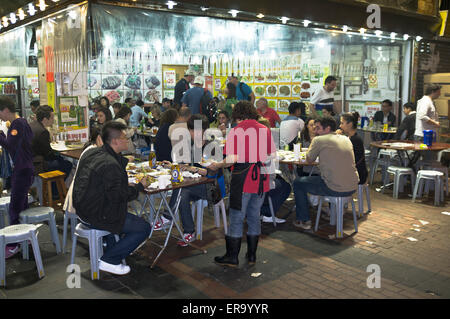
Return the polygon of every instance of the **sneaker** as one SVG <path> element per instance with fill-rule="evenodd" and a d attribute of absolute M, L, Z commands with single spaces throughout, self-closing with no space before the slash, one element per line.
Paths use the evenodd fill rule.
<path fill-rule="evenodd" d="M 305 222 L 300 221 L 296 220 L 293 223 L 294 226 L 298 228 L 303 228 L 301 229 L 307 230 L 311 229 L 311 221 L 309 220 Z"/>
<path fill-rule="evenodd" d="M 266 223 L 273 223 L 273 219 L 272 216 L 268 217 L 267 216 L 263 216 L 262 221 Z M 284 223 L 287 221 L 284 219 L 282 219 L 275 217 L 275 222 L 278 223 Z"/>
<path fill-rule="evenodd" d="M 8 246 L 8 244 L 5 248 L 5 259 L 7 259 L 13 256 L 19 252 L 19 247 L 18 245 L 12 246 Z"/>
<path fill-rule="evenodd" d="M 129 273 L 131 269 L 130 268 L 129 266 L 121 264 L 115 265 L 108 263 L 105 262 L 101 260 L 99 260 L 99 269 L 103 271 L 118 275 L 124 275 Z"/>
<path fill-rule="evenodd" d="M 188 246 L 188 243 L 195 241 L 195 232 L 191 233 L 193 234 L 187 233 L 186 233 L 183 235 L 184 241 L 178 241 L 177 244 L 182 247 L 184 247 Z"/>
<path fill-rule="evenodd" d="M 156 222 L 154 229 L 155 231 L 160 230 L 167 224 L 169 224 L 171 221 L 167 219 L 162 215 L 161 214 L 159 221 Z"/>

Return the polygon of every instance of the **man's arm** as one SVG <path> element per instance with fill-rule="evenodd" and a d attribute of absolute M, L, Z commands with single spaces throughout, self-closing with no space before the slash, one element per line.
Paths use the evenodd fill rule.
<path fill-rule="evenodd" d="M 417 107 L 416 120 L 420 120 L 424 121 L 429 124 L 434 125 L 438 127 L 440 127 L 440 123 L 430 118 L 427 114 L 431 106 L 429 105 L 424 105 L 426 106 L 421 105 Z"/>
<path fill-rule="evenodd" d="M 319 154 L 319 147 L 317 143 L 317 138 L 314 138 L 311 143 L 306 155 L 306 162 L 310 164 L 314 162 Z"/>

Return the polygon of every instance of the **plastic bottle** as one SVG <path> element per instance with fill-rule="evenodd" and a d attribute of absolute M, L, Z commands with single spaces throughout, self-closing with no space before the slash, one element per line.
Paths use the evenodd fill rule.
<path fill-rule="evenodd" d="M 149 167 L 153 169 L 156 168 L 156 154 L 154 150 L 154 146 L 152 142 L 151 147 L 151 149 L 149 155 Z"/>
<path fill-rule="evenodd" d="M 142 133 L 144 132 L 145 120 L 143 117 L 140 123 L 140 129 Z"/>

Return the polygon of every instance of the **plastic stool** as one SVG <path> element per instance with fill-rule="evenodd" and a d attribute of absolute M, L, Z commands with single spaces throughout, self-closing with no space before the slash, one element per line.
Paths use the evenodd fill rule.
<path fill-rule="evenodd" d="M 6 196 L 8 197 L 1 197 L 0 200 L 0 229 L 5 227 L 5 215 L 8 216 L 8 225 L 9 223 L 9 213 L 8 215 L 9 210 L 10 200 L 10 196 Z M 30 195 L 28 195 L 28 202 L 29 204 L 33 202 L 34 200 L 32 196 Z"/>
<path fill-rule="evenodd" d="M 67 193 L 67 189 L 64 181 L 65 173 L 60 171 L 56 170 L 53 171 L 42 173 L 38 175 L 42 180 L 42 189 L 43 193 L 42 195 L 43 201 L 43 205 L 55 208 L 57 208 L 57 204 L 65 205 L 64 204 L 65 197 Z M 57 187 L 59 195 L 59 200 L 53 201 L 52 196 L 52 188 L 51 186 L 52 182 L 56 182 Z"/>
<path fill-rule="evenodd" d="M 414 202 L 419 192 L 419 197 L 422 197 L 423 181 L 434 181 L 435 190 L 435 194 L 434 205 L 438 206 L 441 201 L 444 201 L 444 194 L 442 185 L 443 183 L 442 178 L 443 180 L 444 175 L 442 172 L 430 170 L 418 170 L 412 201 Z"/>
<path fill-rule="evenodd" d="M 272 201 L 270 196 L 268 195 L 267 194 L 268 198 L 268 201 L 270 210 L 272 217 L 274 227 L 276 227 L 277 223 L 276 222 L 275 213 L 273 207 Z"/>
<path fill-rule="evenodd" d="M 219 210 L 221 210 L 223 222 L 224 230 L 225 235 L 227 235 L 227 222 L 226 211 L 224 201 L 222 198 L 217 204 L 215 204 L 213 210 L 214 208 L 215 225 L 216 227 L 220 227 L 220 214 Z"/>
<path fill-rule="evenodd" d="M 64 217 L 63 234 L 63 239 L 62 250 L 64 254 L 66 252 L 65 247 L 66 249 L 67 237 L 67 233 L 68 223 L 70 219 L 71 229 L 71 238 L 73 242 L 75 235 L 75 228 L 78 222 L 78 217 L 76 214 L 65 211 Z"/>
<path fill-rule="evenodd" d="M 202 240 L 202 235 L 203 215 L 203 209 L 208 206 L 208 204 L 207 200 L 197 200 L 191 204 L 191 211 L 193 219 L 195 219 L 196 213 L 197 212 L 196 232 L 196 236 L 198 240 Z"/>
<path fill-rule="evenodd" d="M 77 237 L 87 238 L 89 242 L 89 248 L 91 268 L 91 280 L 97 280 L 100 278 L 99 265 L 99 261 L 103 254 L 103 247 L 102 238 L 110 234 L 110 232 L 91 228 L 79 222 L 75 229 L 74 235 L 74 239 L 72 243 L 71 264 L 74 264 L 75 254 L 77 241 Z M 115 235 L 116 242 L 119 240 L 119 236 Z M 122 262 L 125 266 L 125 262 L 124 260 Z"/>
<path fill-rule="evenodd" d="M 448 167 L 441 165 L 438 161 L 437 163 L 429 164 L 424 164 L 423 168 L 426 170 L 430 170 L 442 172 L 444 174 L 444 178 L 443 185 L 445 189 L 447 197 L 449 193 L 448 176 Z"/>
<path fill-rule="evenodd" d="M 365 191 L 366 197 L 366 199 L 368 208 L 367 213 L 370 212 L 371 212 L 371 208 L 370 193 L 369 186 L 366 182 L 366 184 L 359 184 L 358 187 L 358 198 L 359 212 L 359 216 L 360 218 L 363 214 L 364 206 L 363 197 Z"/>
<path fill-rule="evenodd" d="M 382 166 L 382 181 L 384 181 L 386 172 L 388 166 L 390 166 L 393 161 L 396 154 L 396 151 L 393 150 L 381 149 L 378 154 L 378 156 L 373 166 L 370 171 L 370 185 L 374 184 L 373 183 L 374 176 L 378 168 L 378 166 Z"/>
<path fill-rule="evenodd" d="M 358 232 L 356 211 L 354 202 L 352 196 L 346 197 L 338 197 L 324 196 L 320 196 L 315 226 L 315 232 L 317 232 L 320 218 L 322 205 L 323 201 L 329 202 L 331 205 L 331 216 L 336 218 L 336 238 L 343 238 L 343 222 L 344 204 L 350 202 L 352 205 L 352 210 L 355 229 L 355 232 Z M 331 222 L 331 217 L 329 222 Z"/>
<path fill-rule="evenodd" d="M 405 177 L 409 176 L 411 181 L 411 185 L 415 185 L 415 176 L 414 172 L 411 168 L 405 167 L 389 166 L 387 170 L 387 176 L 386 174 L 385 186 L 388 182 L 389 178 L 389 174 L 393 174 L 394 175 L 393 198 L 398 200 L 398 196 L 399 190 L 403 192 L 403 188 L 404 184 L 401 177 Z M 384 189 L 383 187 L 383 191 L 384 193 Z"/>
<path fill-rule="evenodd" d="M 55 245 L 57 254 L 61 253 L 61 248 L 58 234 L 56 224 L 54 210 L 52 207 L 34 207 L 25 210 L 20 213 L 20 222 L 23 224 L 33 224 L 42 222 L 47 221 L 50 229 L 52 240 Z M 25 244 L 22 249 L 23 257 L 25 259 L 29 259 L 28 250 L 28 246 L 29 245 Z"/>
<path fill-rule="evenodd" d="M 6 282 L 5 277 L 6 277 L 5 262 L 5 245 L 12 243 L 22 243 L 22 249 L 24 245 L 28 246 L 28 241 L 31 242 L 36 263 L 39 278 L 41 278 L 45 275 L 37 237 L 37 226 L 28 224 L 18 224 L 6 227 L 0 230 L 0 286 L 5 286 Z"/>

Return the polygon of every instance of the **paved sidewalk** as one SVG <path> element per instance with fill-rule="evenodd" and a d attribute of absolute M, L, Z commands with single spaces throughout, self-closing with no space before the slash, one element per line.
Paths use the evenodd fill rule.
<path fill-rule="evenodd" d="M 203 240 L 194 243 L 207 250 L 207 255 L 190 247 L 177 247 L 175 238 L 170 240 L 170 245 L 153 270 L 149 268 L 157 252 L 155 246 L 148 243 L 126 261 L 133 269 L 129 275 L 121 277 L 101 272 L 101 280 L 91 282 L 88 247 L 85 241 L 78 242 L 76 263 L 81 266 L 81 289 L 69 289 L 66 284 L 68 274 L 65 269 L 70 260 L 70 240 L 68 246 L 69 254 L 57 255 L 50 240 L 49 231 L 46 225 L 41 228 L 39 238 L 46 276 L 38 281 L 34 260 L 24 261 L 19 255 L 7 260 L 7 287 L 0 289 L 0 298 L 137 298 L 256 298 L 260 299 L 277 298 L 450 298 L 450 216 L 441 213 L 450 210 L 448 206 L 434 207 L 431 194 L 429 199 L 412 203 L 410 197 L 403 193 L 397 201 L 392 198 L 391 191 L 381 194 L 371 187 L 372 212 L 358 220 L 359 233 L 354 233 L 351 209 L 346 213 L 344 223 L 345 238 L 338 240 L 333 238 L 335 229 L 322 219 L 319 232 L 300 231 L 292 225 L 296 213 L 288 213 L 293 204 L 292 195 L 276 216 L 289 220 L 284 224 L 278 224 L 275 229 L 272 224 L 263 223 L 256 265 L 250 267 L 245 263 L 246 243 L 244 238 L 240 254 L 240 266 L 236 269 L 224 268 L 213 263 L 214 256 L 224 255 L 225 249 L 223 228 L 215 228 L 213 215 L 205 212 Z M 367 272 L 367 267 L 374 264 L 381 268 L 381 288 L 367 288 L 367 279 L 373 272 Z M 62 234 L 62 214 L 59 213 L 57 222 Z M 162 241 L 162 231 L 155 237 Z M 311 217 L 315 222 L 315 212 L 311 211 Z M 252 277 L 253 273 L 262 273 L 257 277 Z"/>

